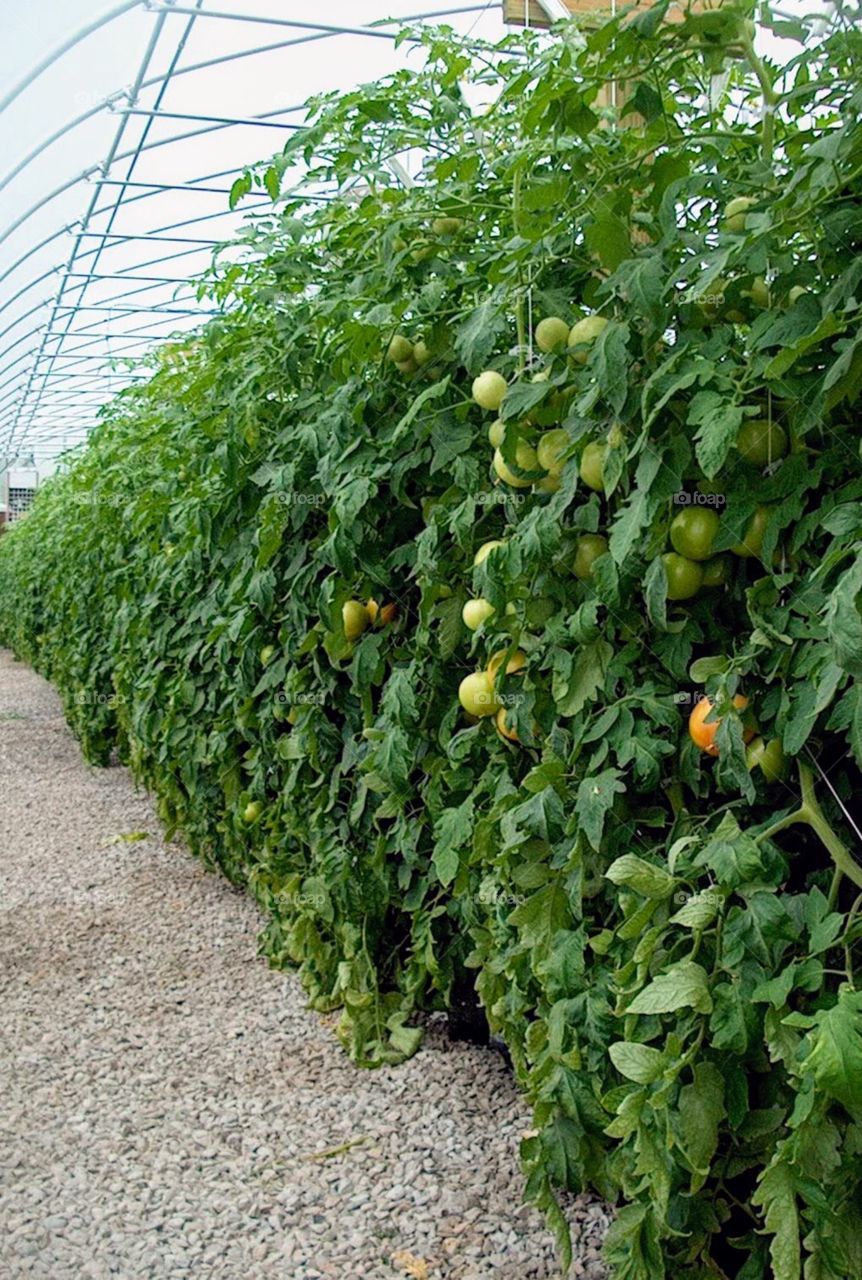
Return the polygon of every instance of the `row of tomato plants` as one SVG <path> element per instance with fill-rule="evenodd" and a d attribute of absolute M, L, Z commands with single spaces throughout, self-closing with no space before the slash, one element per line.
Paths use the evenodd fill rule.
<path fill-rule="evenodd" d="M 155 354 L 149 380 L 119 395 L 88 443 L 41 492 L 32 514 L 0 542 L 0 637 L 57 684 L 88 758 L 104 764 L 117 750 L 197 854 L 252 890 L 270 917 L 262 943 L 273 964 L 296 966 L 316 1009 L 340 1009 L 341 1043 L 363 1066 L 398 1060 L 418 1048 L 421 1011 L 444 1008 L 469 979 L 533 1106 L 536 1126 L 522 1143 L 528 1190 L 570 1251 L 562 1191 L 590 1187 L 620 1205 L 605 1251 L 615 1280 L 722 1277 L 839 1280 L 862 1272 L 862 997 L 855 986 L 862 881 L 855 805 L 862 754 L 862 479 L 854 411 L 862 378 L 859 320 L 862 126 L 853 70 L 861 33 L 839 23 L 815 45 L 803 24 L 775 24 L 809 46 L 778 78 L 754 50 L 749 15 L 732 7 L 665 25 L 662 6 L 583 36 L 569 28 L 549 43 L 520 33 L 494 47 L 460 43 L 445 31 L 412 33 L 426 55 L 422 69 L 311 106 L 308 122 L 276 160 L 237 179 L 235 201 L 258 183 L 280 199 L 200 288 L 223 312 L 197 335 Z M 423 151 L 421 179 L 400 187 L 390 161 Z M 602 102 L 612 77 L 628 94 L 623 123 Z M 324 182 L 341 192 L 323 207 L 305 199 Z"/>

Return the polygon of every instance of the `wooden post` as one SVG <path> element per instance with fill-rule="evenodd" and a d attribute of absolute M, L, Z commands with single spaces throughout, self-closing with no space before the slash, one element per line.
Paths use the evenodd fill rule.
<path fill-rule="evenodd" d="M 509 25 L 525 26 L 525 10 L 529 3 L 529 27 L 547 29 L 553 22 L 538 0 L 502 0 L 504 22 Z M 614 10 L 611 0 L 561 0 L 572 16 L 580 15 L 599 22 L 607 20 Z M 683 21 L 687 13 L 698 13 L 721 6 L 722 0 L 691 0 L 690 4 L 682 0 L 677 0 L 669 6 L 666 21 L 675 22 Z M 617 8 L 628 8 L 632 13 L 653 7 L 656 0 L 618 0 Z"/>

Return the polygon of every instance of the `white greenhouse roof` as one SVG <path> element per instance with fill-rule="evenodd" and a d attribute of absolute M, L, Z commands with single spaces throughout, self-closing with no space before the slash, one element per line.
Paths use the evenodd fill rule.
<path fill-rule="evenodd" d="M 289 130 L 301 124 L 308 96 L 372 81 L 417 59 L 416 45 L 395 46 L 395 34 L 404 19 L 446 23 L 462 33 L 496 40 L 504 31 L 500 0 L 458 4 L 452 0 L 323 0 L 126 0 L 109 7 L 104 0 L 40 0 L 38 6 L 6 6 L 0 54 L 0 466 L 30 455 L 41 468 L 88 432 L 102 404 L 135 375 L 112 367 L 112 360 L 143 354 L 155 341 L 197 326 L 208 312 L 187 282 L 208 267 L 214 246 L 232 238 L 255 203 L 268 204 L 268 197 L 251 195 L 230 213 L 227 192 L 243 167 L 280 151 Z"/>
<path fill-rule="evenodd" d="M 214 247 L 234 238 L 251 209 L 270 207 L 267 195 L 250 194 L 233 213 L 228 204 L 229 187 L 244 167 L 279 153 L 289 133 L 303 122 L 306 99 L 321 92 L 351 89 L 407 65 L 419 65 L 421 51 L 410 41 L 396 46 L 396 34 L 405 20 L 447 24 L 462 34 L 495 41 L 504 33 L 503 0 L 317 0 L 144 0 L 38 0 L 38 5 L 6 5 L 0 23 L 0 428 L 0 469 L 19 458 L 49 471 L 56 456 L 86 436 L 104 402 L 136 376 L 113 362 L 142 355 L 159 340 L 196 328 L 208 313 L 189 282 L 208 267 Z M 562 0 L 506 0 L 511 9 L 557 18 L 566 12 Z M 782 0 L 786 9 L 827 11 L 827 0 Z M 781 60 L 780 41 L 762 31 L 758 43 Z"/>

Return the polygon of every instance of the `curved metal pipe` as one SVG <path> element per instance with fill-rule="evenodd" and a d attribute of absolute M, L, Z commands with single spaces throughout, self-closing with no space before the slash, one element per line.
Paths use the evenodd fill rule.
<path fill-rule="evenodd" d="M 145 4 L 145 0 L 126 0 L 126 2 L 117 6 L 78 31 L 50 53 L 18 82 L 0 101 L 0 113 L 4 110 L 34 81 L 57 60 L 88 36 L 127 12 Z"/>

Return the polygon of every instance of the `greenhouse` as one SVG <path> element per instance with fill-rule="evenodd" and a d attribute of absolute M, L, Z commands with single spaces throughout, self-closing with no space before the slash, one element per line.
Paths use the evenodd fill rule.
<path fill-rule="evenodd" d="M 0 147 L 0 1280 L 388 1280 L 862 1280 L 862 734 L 862 8 L 851 2 L 484 0 L 325 0 L 316 7 L 279 0 L 47 0 L 2 16 Z"/>

